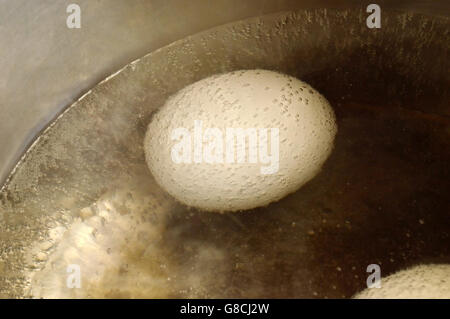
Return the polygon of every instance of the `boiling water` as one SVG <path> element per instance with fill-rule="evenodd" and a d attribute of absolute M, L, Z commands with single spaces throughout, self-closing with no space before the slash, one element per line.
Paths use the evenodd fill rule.
<path fill-rule="evenodd" d="M 366 286 L 366 266 L 375 263 L 387 274 L 418 262 L 450 262 L 450 225 L 449 206 L 450 172 L 447 164 L 450 160 L 448 74 L 448 20 L 396 13 L 383 13 L 383 29 L 367 30 L 364 12 L 319 10 L 270 15 L 223 26 L 182 40 L 135 61 L 94 88 L 57 119 L 37 140 L 21 161 L 0 193 L 0 297 L 325 297 L 349 297 Z M 142 147 L 144 134 L 152 114 L 172 94 L 188 84 L 212 74 L 246 68 L 274 69 L 297 77 L 309 83 L 326 96 L 336 112 L 339 130 L 334 151 L 319 175 L 297 192 L 270 206 L 236 214 L 208 214 L 189 209 L 178 204 L 157 186 L 147 168 Z M 81 272 L 81 288 L 68 288 L 68 266 L 78 265 Z"/>

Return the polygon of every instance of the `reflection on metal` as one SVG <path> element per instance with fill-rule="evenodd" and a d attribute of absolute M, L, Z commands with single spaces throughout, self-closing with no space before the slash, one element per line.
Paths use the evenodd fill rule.
<path fill-rule="evenodd" d="M 108 78 L 72 106 L 44 132 L 23 159 L 0 194 L 0 297 L 348 297 L 365 286 L 367 265 L 377 263 L 385 274 L 418 261 L 436 260 L 450 261 L 448 203 L 450 174 L 446 166 L 450 159 L 448 75 L 448 19 L 384 11 L 382 29 L 367 29 L 365 10 L 322 10 L 283 13 L 255 18 L 223 26 L 186 38 L 154 52 L 127 66 L 113 77 Z M 186 85 L 212 74 L 246 68 L 262 68 L 279 70 L 307 81 L 324 94 L 335 108 L 340 128 L 334 152 L 321 173 L 300 191 L 270 206 L 234 215 L 201 213 L 179 205 L 155 184 L 144 161 L 142 139 L 151 115 L 172 94 Z M 67 288 L 68 265 L 80 265 L 81 288 Z"/>

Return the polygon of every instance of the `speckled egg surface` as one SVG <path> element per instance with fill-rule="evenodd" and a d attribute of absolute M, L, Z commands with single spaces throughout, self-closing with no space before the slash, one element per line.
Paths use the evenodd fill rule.
<path fill-rule="evenodd" d="M 326 99 L 309 85 L 293 77 L 273 71 L 261 70 L 241 70 L 209 77 L 187 86 L 168 99 L 153 117 L 148 127 L 144 143 L 147 164 L 159 185 L 181 203 L 201 210 L 222 212 L 245 210 L 269 204 L 297 190 L 317 174 L 332 150 L 337 128 L 334 112 Z"/>
<path fill-rule="evenodd" d="M 420 265 L 407 269 L 403 270 L 381 279 L 381 288 L 368 288 L 358 294 L 353 298 L 362 299 L 427 299 L 431 298 L 436 299 L 450 299 L 450 264 L 431 264 L 429 265 Z"/>

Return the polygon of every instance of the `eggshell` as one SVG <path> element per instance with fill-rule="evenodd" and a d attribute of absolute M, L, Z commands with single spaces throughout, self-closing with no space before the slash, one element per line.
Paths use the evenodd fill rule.
<path fill-rule="evenodd" d="M 368 288 L 353 297 L 357 299 L 450 299 L 450 264 L 431 264 L 429 265 L 419 265 L 390 275 L 385 278 L 381 277 L 381 288 Z"/>
<path fill-rule="evenodd" d="M 181 203 L 201 210 L 221 212 L 247 210 L 274 202 L 297 190 L 317 174 L 332 150 L 337 128 L 334 112 L 325 98 L 309 85 L 291 76 L 268 70 L 242 70 L 212 76 L 189 85 L 168 99 L 153 117 L 147 131 L 144 144 L 147 163 L 158 184 Z M 245 146 L 236 136 L 241 132 L 247 133 Z M 246 157 L 237 157 L 239 152 Z M 240 131 L 235 129 L 245 129 L 249 131 Z"/>

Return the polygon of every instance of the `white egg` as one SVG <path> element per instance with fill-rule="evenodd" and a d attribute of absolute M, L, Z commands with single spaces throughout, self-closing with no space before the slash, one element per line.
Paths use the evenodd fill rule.
<path fill-rule="evenodd" d="M 192 84 L 173 95 L 153 117 L 146 134 L 144 145 L 147 163 L 158 184 L 181 203 L 206 211 L 239 211 L 266 205 L 280 199 L 297 190 L 316 175 L 331 152 L 337 129 L 334 112 L 326 99 L 309 85 L 293 77 L 276 72 L 264 70 L 242 70 L 209 77 Z"/>
<path fill-rule="evenodd" d="M 368 288 L 354 296 L 354 298 L 361 299 L 450 299 L 450 265 L 446 264 L 431 264 L 429 265 L 421 265 L 413 267 L 409 269 L 403 270 L 381 279 L 381 288 Z"/>

